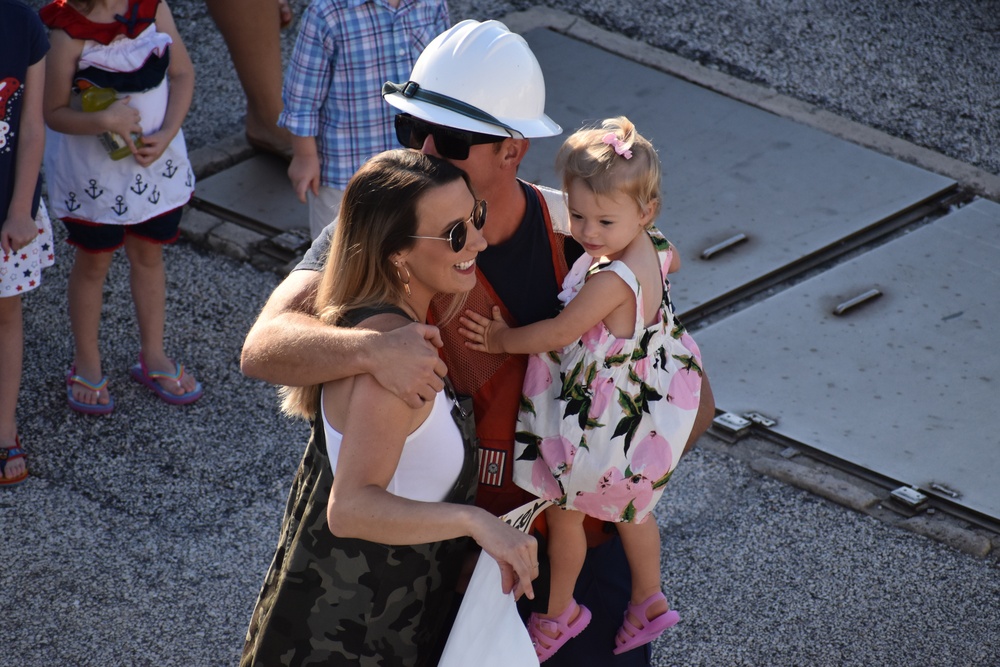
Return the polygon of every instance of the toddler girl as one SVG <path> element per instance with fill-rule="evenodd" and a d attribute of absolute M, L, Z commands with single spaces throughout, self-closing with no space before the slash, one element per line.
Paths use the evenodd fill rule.
<path fill-rule="evenodd" d="M 11 486 L 23 482 L 28 476 L 24 452 L 19 439 L 15 416 L 22 372 L 23 346 L 23 329 L 21 295 L 40 285 L 42 268 L 52 265 L 54 261 L 51 226 L 40 196 L 40 171 L 44 142 L 44 126 L 41 117 L 45 72 L 45 56 L 49 46 L 44 27 L 33 10 L 17 0 L 0 0 L 0 100 L 0 251 L 0 382 L 0 486 Z"/>
<path fill-rule="evenodd" d="M 665 275 L 679 269 L 680 259 L 669 242 L 652 226 L 661 208 L 659 159 L 650 143 L 639 135 L 626 117 L 605 120 L 601 128 L 580 130 L 566 140 L 557 160 L 567 198 L 572 236 L 586 250 L 567 276 L 560 299 L 565 306 L 557 317 L 519 328 L 509 328 L 495 308 L 491 320 L 468 310 L 460 322 L 470 348 L 491 353 L 530 353 L 518 421 L 514 480 L 519 486 L 556 504 L 546 511 L 551 579 L 547 614 L 532 613 L 528 626 L 540 660 L 545 660 L 586 627 L 592 614 L 573 600 L 574 586 L 588 548 L 583 528 L 584 515 L 616 523 L 631 570 L 633 591 L 613 653 L 619 654 L 652 641 L 679 620 L 660 590 L 660 543 L 657 525 L 650 516 L 691 435 L 699 403 L 702 373 L 699 349 L 674 316 Z"/>
<path fill-rule="evenodd" d="M 188 404 L 202 395 L 200 383 L 164 353 L 165 282 L 162 245 L 176 240 L 183 205 L 190 199 L 194 183 L 181 128 L 191 102 L 194 83 L 193 67 L 166 3 L 159 0 L 57 0 L 41 9 L 41 18 L 51 29 L 52 50 L 48 59 L 44 112 L 49 129 L 45 163 L 51 208 L 68 229 L 68 242 L 77 248 L 69 282 L 69 310 L 75 346 L 74 363 L 67 375 L 67 400 L 72 409 L 89 414 L 109 414 L 115 405 L 102 370 L 98 341 L 103 286 L 115 249 L 124 246 L 130 265 L 130 283 L 140 331 L 141 345 L 138 362 L 131 370 L 132 377 L 170 404 Z M 119 98 L 101 111 L 83 111 L 86 96 L 98 91 Z M 109 155 L 109 146 L 117 141 L 129 147 L 125 157 Z"/>

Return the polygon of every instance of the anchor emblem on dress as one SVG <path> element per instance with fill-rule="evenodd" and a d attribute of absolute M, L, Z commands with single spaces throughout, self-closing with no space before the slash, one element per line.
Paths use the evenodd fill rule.
<path fill-rule="evenodd" d="M 141 174 L 137 174 L 135 178 L 135 183 L 129 189 L 136 194 L 140 195 L 144 193 L 148 187 L 148 184 L 143 182 Z"/>
<path fill-rule="evenodd" d="M 116 205 L 111 207 L 111 210 L 120 216 L 124 214 L 128 209 L 128 206 L 124 202 L 124 197 L 119 194 L 116 198 Z"/>
<path fill-rule="evenodd" d="M 160 192 L 154 184 L 154 188 L 147 200 L 154 205 L 157 204 L 160 198 Z"/>
<path fill-rule="evenodd" d="M 163 172 L 162 175 L 172 179 L 179 167 L 174 166 L 171 159 L 166 159 L 166 171 Z"/>
<path fill-rule="evenodd" d="M 65 200 L 65 204 L 67 209 L 71 212 L 76 210 L 80 208 L 81 204 L 76 200 L 76 192 L 69 192 L 69 199 Z"/>
<path fill-rule="evenodd" d="M 98 198 L 104 193 L 103 189 L 98 190 L 96 179 L 89 179 L 90 187 L 84 190 L 91 198 L 96 200 Z"/>

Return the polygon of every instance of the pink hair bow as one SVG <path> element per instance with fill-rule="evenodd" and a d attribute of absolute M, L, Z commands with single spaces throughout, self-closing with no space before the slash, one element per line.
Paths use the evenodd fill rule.
<path fill-rule="evenodd" d="M 612 146 L 617 154 L 627 160 L 631 158 L 632 154 L 631 150 L 625 147 L 623 141 L 619 139 L 614 132 L 608 132 L 602 139 L 602 143 Z"/>

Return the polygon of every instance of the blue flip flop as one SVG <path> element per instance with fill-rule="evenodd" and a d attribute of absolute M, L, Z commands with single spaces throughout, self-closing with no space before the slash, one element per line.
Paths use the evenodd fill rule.
<path fill-rule="evenodd" d="M 151 371 L 147 368 L 142 355 L 140 354 L 138 363 L 131 367 L 130 374 L 132 378 L 152 391 L 163 401 L 172 405 L 186 405 L 197 401 L 203 394 L 203 389 L 200 382 L 196 382 L 196 386 L 191 391 L 180 394 L 175 394 L 168 391 L 161 385 L 160 381 L 172 381 L 177 383 L 179 389 L 181 380 L 185 372 L 183 364 L 175 363 L 175 373 Z"/>
<path fill-rule="evenodd" d="M 75 365 L 67 373 L 66 379 L 67 385 L 67 400 L 70 408 L 81 413 L 91 415 L 107 415 L 112 413 L 116 405 L 113 397 L 107 389 L 108 381 L 107 376 L 103 376 L 99 382 L 95 384 L 80 376 L 75 373 Z M 98 403 L 92 404 L 81 402 L 73 397 L 72 388 L 74 384 L 78 384 L 99 394 L 103 392 L 107 393 L 109 400 L 107 404 Z"/>

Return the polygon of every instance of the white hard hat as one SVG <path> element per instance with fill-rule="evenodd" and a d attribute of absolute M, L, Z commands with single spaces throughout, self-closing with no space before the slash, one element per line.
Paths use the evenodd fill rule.
<path fill-rule="evenodd" d="M 544 81 L 540 66 L 525 40 L 500 22 L 465 20 L 439 35 L 427 45 L 415 63 L 408 83 L 385 83 L 382 93 L 387 102 L 401 111 L 434 124 L 492 135 L 531 138 L 561 134 L 562 128 L 544 113 L 545 94 Z"/>

